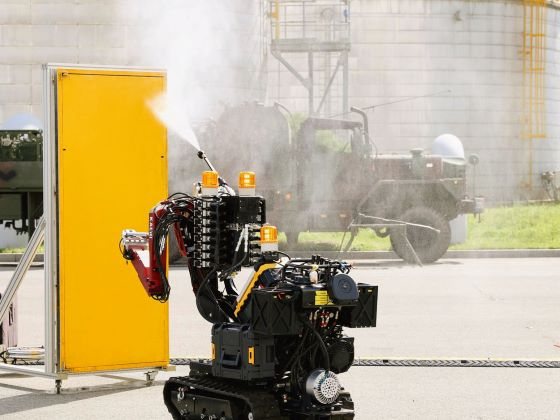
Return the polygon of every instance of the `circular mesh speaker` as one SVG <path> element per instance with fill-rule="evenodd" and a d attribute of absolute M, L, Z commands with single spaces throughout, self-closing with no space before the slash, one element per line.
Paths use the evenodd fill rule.
<path fill-rule="evenodd" d="M 316 369 L 309 375 L 306 381 L 306 389 L 307 393 L 315 398 L 319 403 L 326 404 L 334 403 L 340 394 L 341 386 L 336 374 L 332 372 L 328 372 L 323 369 Z"/>
<path fill-rule="evenodd" d="M 359 296 L 359 292 L 355 282 L 351 277 L 345 274 L 339 273 L 330 279 L 329 289 L 331 296 L 336 303 L 348 303 L 357 301 Z"/>

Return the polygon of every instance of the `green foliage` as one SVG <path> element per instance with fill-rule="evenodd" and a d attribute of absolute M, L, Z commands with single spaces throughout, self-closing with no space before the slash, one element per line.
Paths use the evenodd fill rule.
<path fill-rule="evenodd" d="M 481 215 L 481 224 L 478 219 L 470 216 L 468 222 L 468 241 L 463 244 L 454 245 L 451 249 L 555 249 L 560 248 L 560 204 L 544 204 L 540 205 L 519 205 L 515 206 L 489 209 Z"/>
<path fill-rule="evenodd" d="M 345 237 L 343 232 L 302 232 L 299 236 L 299 241 L 296 250 L 332 251 L 338 251 L 344 236 L 344 248 L 350 238 L 350 233 L 346 233 Z M 388 239 L 378 238 L 371 229 L 360 229 L 358 234 L 354 240 L 351 249 L 353 251 L 367 251 L 390 250 L 390 244 Z M 287 249 L 285 236 L 282 233 L 279 237 L 279 246 L 284 249 Z"/>
<path fill-rule="evenodd" d="M 316 136 L 315 140 L 317 148 L 320 151 L 326 152 L 345 153 L 351 153 L 351 148 L 350 141 L 337 136 L 336 132 L 328 130 L 321 130 L 316 132 Z"/>
<path fill-rule="evenodd" d="M 290 127 L 292 134 L 294 137 L 298 133 L 302 123 L 309 117 L 305 114 L 299 113 L 292 113 L 289 122 Z"/>
<path fill-rule="evenodd" d="M 468 216 L 468 241 L 462 244 L 453 245 L 450 249 L 463 250 L 490 249 L 560 249 L 560 204 L 541 204 L 539 205 L 518 205 L 510 207 L 491 208 L 482 213 L 480 223 L 478 217 Z M 298 248 L 300 250 L 338 251 L 344 234 L 340 232 L 329 233 L 319 232 L 305 232 L 300 234 Z M 378 238 L 371 229 L 361 229 L 355 239 L 351 248 L 352 251 L 367 251 L 390 250 L 390 243 L 388 238 Z M 280 241 L 280 246 L 286 247 L 285 237 L 281 236 Z M 348 240 L 351 234 L 347 233 L 345 238 L 344 245 Z"/>
<path fill-rule="evenodd" d="M 316 130 L 315 142 L 317 149 L 321 152 L 350 153 L 351 151 L 350 141 L 337 135 L 336 131 L 328 130 Z M 302 124 L 308 117 L 306 114 L 298 113 L 293 113 L 289 123 L 293 138 L 295 139 L 300 129 Z"/>

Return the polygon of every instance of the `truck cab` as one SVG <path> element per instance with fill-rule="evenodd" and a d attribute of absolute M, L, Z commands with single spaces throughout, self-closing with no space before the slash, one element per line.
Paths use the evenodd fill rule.
<path fill-rule="evenodd" d="M 268 210 L 271 220 L 280 219 L 289 223 L 290 228 L 299 231 L 313 230 L 322 231 L 345 230 L 352 219 L 356 203 L 370 185 L 374 170 L 373 161 L 370 148 L 362 132 L 362 124 L 354 121 L 315 118 L 308 118 L 303 122 L 292 143 L 290 155 L 294 158 L 291 170 L 295 175 L 289 190 L 279 194 L 282 202 L 278 207 L 274 201 Z"/>

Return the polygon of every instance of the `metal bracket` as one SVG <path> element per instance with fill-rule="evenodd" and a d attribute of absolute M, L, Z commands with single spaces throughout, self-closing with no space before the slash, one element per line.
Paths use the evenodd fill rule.
<path fill-rule="evenodd" d="M 16 293 L 31 265 L 37 253 L 40 246 L 44 239 L 46 224 L 44 216 L 41 216 L 36 229 L 32 236 L 28 245 L 13 274 L 4 294 L 0 300 L 0 321 L 4 318 L 14 298 Z M 15 372 L 25 375 L 38 376 L 53 378 L 58 381 L 62 379 L 66 379 L 66 375 L 57 373 L 47 373 L 46 371 L 23 365 L 0 364 L 0 370 Z"/>
<path fill-rule="evenodd" d="M 407 228 L 407 224 L 357 224 L 351 223 L 349 227 L 351 228 L 362 227 L 370 228 L 381 227 L 389 227 L 400 236 L 402 236 L 403 240 L 414 259 L 416 264 L 421 267 L 423 265 L 421 261 L 416 252 L 409 241 L 406 232 Z"/>
<path fill-rule="evenodd" d="M 0 363 L 0 371 L 5 371 L 17 373 L 22 375 L 42 377 L 51 379 L 60 380 L 68 379 L 68 375 L 64 373 L 49 373 L 45 371 L 43 366 L 34 366 L 20 365 L 6 364 Z"/>
<path fill-rule="evenodd" d="M 403 240 L 418 266 L 424 266 L 408 239 L 406 232 L 408 226 L 420 227 L 440 233 L 441 231 L 430 226 L 396 220 L 388 219 L 380 217 L 366 215 L 362 213 L 358 214 L 359 219 L 364 219 L 374 221 L 374 223 L 355 223 L 353 220 L 348 227 L 348 230 L 352 229 L 354 233 L 354 228 L 364 227 L 369 228 L 381 228 L 385 227 L 390 228 L 396 232 L 400 236 L 402 235 Z M 352 241 L 356 235 L 353 234 L 350 241 Z M 349 249 L 351 242 L 349 242 L 346 249 Z"/>
<path fill-rule="evenodd" d="M 306 78 L 300 74 L 298 70 L 293 67 L 281 54 L 275 50 L 270 51 L 274 57 L 278 60 L 289 70 L 292 75 L 294 75 L 307 90 L 311 90 L 311 84 L 312 82 L 310 78 Z"/>
<path fill-rule="evenodd" d="M 145 372 L 146 380 L 148 386 L 151 386 L 154 382 L 157 376 L 158 372 L 157 370 L 152 370 L 154 371 L 149 371 Z"/>

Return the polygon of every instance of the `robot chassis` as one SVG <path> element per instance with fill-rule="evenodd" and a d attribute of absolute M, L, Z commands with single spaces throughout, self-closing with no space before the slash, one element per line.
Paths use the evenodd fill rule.
<path fill-rule="evenodd" d="M 171 291 L 167 276 L 167 236 L 172 229 L 181 254 L 186 257 L 197 308 L 202 317 L 213 324 L 211 343 L 212 355 L 211 362 L 191 363 L 189 377 L 171 377 L 165 384 L 163 394 L 166 406 L 174 419 L 236 420 L 241 419 L 354 419 L 354 407 L 350 394 L 342 388 L 337 375 L 347 371 L 352 365 L 354 358 L 354 339 L 343 334 L 343 328 L 375 327 L 377 304 L 377 286 L 356 283 L 348 274 L 352 266 L 346 263 L 317 256 L 307 259 L 291 258 L 278 250 L 277 229 L 266 224 L 265 200 L 255 194 L 254 172 L 240 172 L 239 195 L 220 177 L 202 151 L 198 155 L 210 166 L 193 195 L 177 193 L 156 205 L 149 213 L 149 233 L 123 230 L 121 249 L 124 258 L 131 261 L 147 294 L 160 302 L 166 302 Z M 237 290 L 234 280 L 243 266 L 252 268 L 245 284 Z"/>

